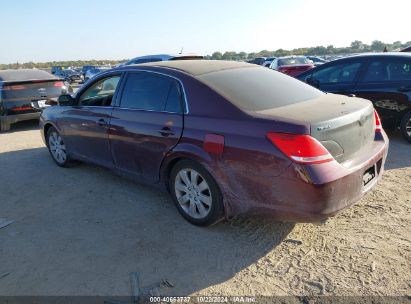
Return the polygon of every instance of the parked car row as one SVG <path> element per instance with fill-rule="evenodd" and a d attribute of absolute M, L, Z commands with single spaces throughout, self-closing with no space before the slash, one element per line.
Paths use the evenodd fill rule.
<path fill-rule="evenodd" d="M 411 143 L 411 53 L 381 53 L 361 54 L 332 61 L 305 72 L 297 76 L 297 78 L 323 91 L 350 96 L 354 95 L 372 101 L 376 109 L 382 120 L 384 127 L 390 127 L 399 128 L 404 138 Z"/>
<path fill-rule="evenodd" d="M 382 128 L 378 115 L 368 100 L 348 96 L 327 94 L 292 77 L 260 66 L 227 61 L 181 60 L 156 62 L 123 66 L 100 73 L 83 85 L 75 95 L 60 95 L 58 106 L 45 108 L 40 117 L 41 133 L 52 158 L 57 165 L 64 167 L 72 165 L 79 160 L 104 166 L 136 180 L 155 185 L 168 190 L 182 216 L 195 225 L 211 225 L 224 217 L 229 218 L 238 214 L 253 214 L 260 213 L 289 221 L 316 222 L 333 215 L 354 203 L 375 186 L 382 175 L 388 149 L 388 140 Z"/>

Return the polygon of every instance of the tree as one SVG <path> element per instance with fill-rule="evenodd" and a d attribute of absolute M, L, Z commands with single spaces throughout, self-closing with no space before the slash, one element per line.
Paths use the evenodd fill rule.
<path fill-rule="evenodd" d="M 385 44 L 382 42 L 378 40 L 374 40 L 371 45 L 371 50 L 374 51 L 383 51 L 384 47 L 385 49 Z"/>
<path fill-rule="evenodd" d="M 223 53 L 216 51 L 218 52 L 214 52 L 211 57 L 212 59 L 217 60 L 221 60 L 223 55 L 221 54 Z"/>
<path fill-rule="evenodd" d="M 364 49 L 364 43 L 363 45 L 362 41 L 356 40 L 351 43 L 351 48 L 358 50 L 360 50 Z"/>

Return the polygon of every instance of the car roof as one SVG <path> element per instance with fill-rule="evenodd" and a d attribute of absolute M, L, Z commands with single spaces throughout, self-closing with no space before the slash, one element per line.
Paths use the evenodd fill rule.
<path fill-rule="evenodd" d="M 346 57 L 340 58 L 337 60 L 349 59 L 349 58 L 368 57 L 411 57 L 411 54 L 406 52 L 370 52 L 366 53 L 360 53 L 351 55 Z"/>
<path fill-rule="evenodd" d="M 243 62 L 230 61 L 214 60 L 184 60 L 180 61 L 176 60 L 177 61 L 163 61 L 146 63 L 134 65 L 130 65 L 122 68 L 132 69 L 134 67 L 158 67 L 176 70 L 195 76 L 197 76 L 219 71 L 231 69 L 244 68 L 255 68 L 255 65 Z"/>
<path fill-rule="evenodd" d="M 38 80 L 56 79 L 57 78 L 53 75 L 47 72 L 42 70 L 32 69 L 10 69 L 6 70 L 0 70 L 0 81 L 5 82 L 19 81 Z"/>
<path fill-rule="evenodd" d="M 277 59 L 281 59 L 292 58 L 306 58 L 306 56 L 302 55 L 288 55 L 290 56 L 285 56 L 277 57 Z"/>
<path fill-rule="evenodd" d="M 173 58 L 191 57 L 195 56 L 196 57 L 202 57 L 204 56 L 192 53 L 187 53 L 183 54 L 160 54 L 148 55 L 136 57 L 128 61 L 132 61 L 138 59 L 143 59 L 158 58 L 165 61 L 169 60 Z"/>

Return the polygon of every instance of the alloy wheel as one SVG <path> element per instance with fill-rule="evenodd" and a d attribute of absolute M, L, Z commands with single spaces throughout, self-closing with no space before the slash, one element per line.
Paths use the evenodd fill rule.
<path fill-rule="evenodd" d="M 210 187 L 204 178 L 194 169 L 181 169 L 176 176 L 174 186 L 177 200 L 184 212 L 190 216 L 197 219 L 203 219 L 209 214 L 212 204 L 212 199 Z"/>
<path fill-rule="evenodd" d="M 63 164 L 66 162 L 67 158 L 66 147 L 61 137 L 58 133 L 53 131 L 50 135 L 49 138 L 49 146 L 51 153 L 53 157 L 59 164 Z"/>

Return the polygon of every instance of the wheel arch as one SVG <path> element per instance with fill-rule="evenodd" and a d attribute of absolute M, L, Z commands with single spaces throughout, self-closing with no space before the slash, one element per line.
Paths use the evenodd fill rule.
<path fill-rule="evenodd" d="M 169 192 L 169 186 L 168 188 L 170 174 L 174 166 L 179 162 L 183 160 L 190 160 L 195 162 L 201 165 L 214 179 L 223 198 L 223 211 L 226 218 L 230 216 L 232 209 L 227 199 L 225 194 L 226 188 L 222 186 L 221 181 L 225 179 L 225 176 L 223 171 L 219 169 L 218 161 L 214 160 L 212 156 L 208 153 L 203 150 L 202 147 L 190 144 L 181 144 L 181 146 L 177 146 L 174 150 L 167 154 L 162 163 L 160 170 L 160 181 L 167 191 Z"/>

